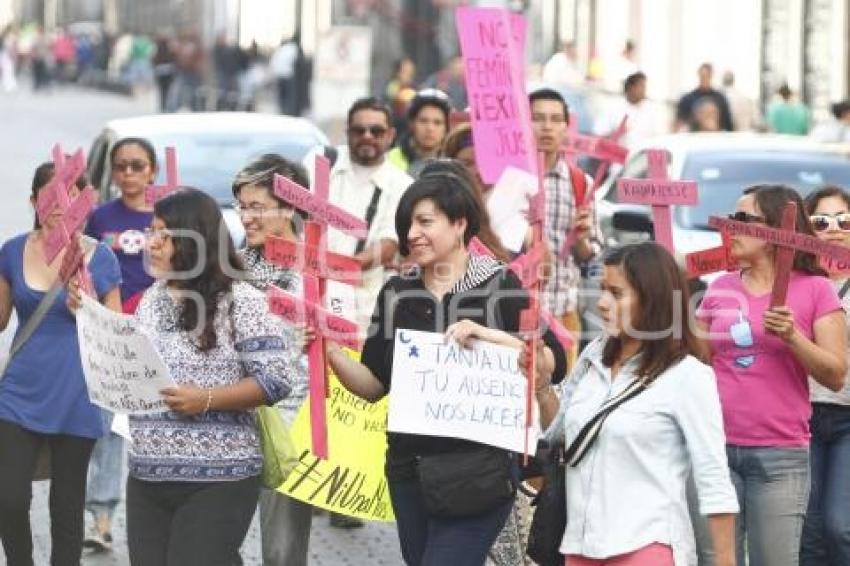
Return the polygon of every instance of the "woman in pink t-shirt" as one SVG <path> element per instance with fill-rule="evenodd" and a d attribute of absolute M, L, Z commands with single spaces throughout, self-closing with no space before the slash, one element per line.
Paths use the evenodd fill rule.
<path fill-rule="evenodd" d="M 729 467 L 741 508 L 737 529 L 738 564 L 744 564 L 748 553 L 750 566 L 797 566 L 801 533 L 809 491 L 809 375 L 829 389 L 840 390 L 847 367 L 845 320 L 836 292 L 812 254 L 796 252 L 785 305 L 770 308 L 776 246 L 748 236 L 732 236 L 731 253 L 742 269 L 720 277 L 710 285 L 697 314 L 700 336 L 708 342 L 706 351 L 717 377 L 724 419 Z M 779 228 L 784 204 L 794 201 L 798 206 L 797 233 L 814 234 L 801 199 L 793 189 L 784 186 L 764 185 L 747 188 L 738 202 L 732 219 Z"/>

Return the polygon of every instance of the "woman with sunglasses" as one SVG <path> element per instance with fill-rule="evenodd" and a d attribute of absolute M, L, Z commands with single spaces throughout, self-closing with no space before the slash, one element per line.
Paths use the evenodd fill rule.
<path fill-rule="evenodd" d="M 710 524 L 716 555 L 714 566 L 734 566 L 734 515 L 739 510 L 725 458 L 720 403 L 712 369 L 698 360 L 699 346 L 687 317 L 690 301 L 687 284 L 671 255 L 658 244 L 648 242 L 612 249 L 604 258 L 602 293 L 597 303 L 604 323 L 604 334 L 590 343 L 581 355 L 559 398 L 552 388 L 542 388 L 537 394 L 541 419 L 551 443 L 563 438 L 568 466 L 566 474 L 567 525 L 560 548 L 568 566 L 691 566 L 697 563 L 684 488 L 692 469 L 696 478 L 699 510 Z"/>
<path fill-rule="evenodd" d="M 238 252 L 243 262 L 248 283 L 265 293 L 270 284 L 296 294 L 302 294 L 302 279 L 297 269 L 282 268 L 268 261 L 265 255 L 265 245 L 269 237 L 276 237 L 295 242 L 300 241 L 303 228 L 299 213 L 274 194 L 274 179 L 276 174 L 289 179 L 304 187 L 308 186 L 307 175 L 303 168 L 278 155 L 266 154 L 244 167 L 236 176 L 231 189 L 236 200 L 234 206 L 246 231 L 246 246 Z M 307 504 L 273 490 L 262 488 L 260 494 L 259 507 L 263 562 L 264 566 L 307 566 L 313 507 Z M 286 424 L 291 426 L 301 405 L 306 397 L 308 388 L 306 359 L 303 355 L 296 366 L 300 373 L 293 376 L 291 393 L 277 405 Z M 286 328 L 288 342 L 294 343 L 298 341 L 292 328 Z"/>
<path fill-rule="evenodd" d="M 75 318 L 65 305 L 66 292 L 62 291 L 49 306 L 44 318 L 9 361 L 0 379 L 0 534 L 8 565 L 32 565 L 32 543 L 30 523 L 31 485 L 40 452 L 46 444 L 50 454 L 50 480 L 51 564 L 71 565 L 80 563 L 83 542 L 87 468 L 95 440 L 103 436 L 104 430 L 100 409 L 90 402 L 81 363 Z M 42 246 L 46 232 L 56 228 L 65 214 L 58 208 L 49 213 L 42 225 L 37 219 L 34 230 L 7 240 L 0 250 L 0 329 L 7 328 L 13 308 L 17 314 L 19 334 L 57 279 L 65 252 L 61 251 L 53 263 L 47 264 Z M 121 278 L 117 260 L 109 248 L 99 243 L 86 257 L 98 299 L 110 309 L 120 311 L 119 285 Z M 54 163 L 44 163 L 36 169 L 32 185 L 31 203 L 35 209 L 39 194 L 54 176 Z M 88 183 L 82 176 L 67 192 L 73 200 Z"/>
<path fill-rule="evenodd" d="M 480 211 L 463 179 L 449 172 L 427 174 L 414 182 L 401 199 L 395 219 L 401 253 L 417 266 L 414 272 L 390 279 L 382 288 L 360 362 L 352 360 L 337 346 L 328 342 L 328 361 L 347 390 L 372 402 L 392 393 L 392 382 L 412 375 L 393 373 L 394 339 L 397 328 L 444 333 L 447 339 L 467 347 L 475 338 L 520 349 L 524 343 L 512 334 L 518 330 L 520 311 L 527 307 L 528 299 L 517 278 L 494 258 L 470 256 L 467 251 L 468 242 L 479 230 Z M 459 516 L 451 517 L 426 509 L 425 485 L 419 478 L 423 458 L 460 453 L 466 456 L 483 450 L 483 445 L 460 439 L 389 432 L 386 470 L 403 558 L 409 566 L 482 566 L 513 505 L 513 497 L 500 497 L 497 490 L 492 500 L 480 502 L 475 510 L 458 511 Z M 545 346 L 540 352 L 540 373 L 548 380 L 561 381 L 566 369 L 565 353 L 550 330 L 543 335 Z M 457 486 L 474 486 L 480 478 L 472 474 L 457 479 Z M 508 456 L 501 448 L 488 451 L 495 462 L 507 462 Z"/>
<path fill-rule="evenodd" d="M 802 566 L 836 566 L 850 564 L 850 461 L 850 380 L 846 381 L 843 390 L 833 391 L 810 379 L 809 383 L 812 403 L 811 432 L 811 491 L 803 530 L 800 560 Z M 805 202 L 811 223 L 818 237 L 829 242 L 850 247 L 850 195 L 838 186 L 827 186 L 810 194 Z M 847 270 L 836 269 L 830 277 L 846 313 L 850 313 L 850 281 Z M 845 314 L 847 326 L 850 330 L 850 314 Z"/>
<path fill-rule="evenodd" d="M 153 280 L 145 271 L 143 262 L 144 232 L 150 225 L 153 215 L 152 207 L 146 203 L 145 188 L 154 182 L 158 170 L 155 150 L 147 139 L 129 137 L 117 141 L 109 152 L 113 184 L 119 189 L 119 198 L 97 207 L 87 223 L 86 234 L 110 247 L 117 256 L 123 280 L 120 287 L 122 307 L 125 313 L 132 313 L 145 290 L 152 284 Z M 112 518 L 120 500 L 124 478 L 122 474 L 124 442 L 121 436 L 111 431 L 113 415 L 102 409 L 106 435 L 97 441 L 91 459 L 89 468 L 86 507 L 93 517 L 94 523 L 84 542 L 85 547 L 97 550 L 110 550 L 112 541 Z"/>
<path fill-rule="evenodd" d="M 208 195 L 195 189 L 183 188 L 155 203 L 152 225 L 146 237 L 151 271 L 157 281 L 145 292 L 135 316 L 161 356 L 177 385 L 161 392 L 170 411 L 130 417 L 129 478 L 127 484 L 127 531 L 130 560 L 134 566 L 230 565 L 234 564 L 258 503 L 262 458 L 253 407 L 276 403 L 292 392 L 300 349 L 286 341 L 284 323 L 270 314 L 264 293 L 239 280 L 241 264 L 230 238 L 220 238 L 223 219 L 217 202 Z"/>
<path fill-rule="evenodd" d="M 742 511 L 736 526 L 737 564 L 755 566 L 797 566 L 799 559 L 800 539 L 809 491 L 809 419 L 811 412 L 807 375 L 830 390 L 841 390 L 847 368 L 846 353 L 847 346 L 846 323 L 836 292 L 812 254 L 795 252 L 785 305 L 770 307 L 771 293 L 775 280 L 776 246 L 750 236 L 731 236 L 731 252 L 741 269 L 718 278 L 709 286 L 696 317 L 706 356 L 716 372 L 724 418 L 728 464 Z M 797 203 L 796 232 L 809 235 L 814 234 L 800 196 L 791 188 L 779 185 L 758 185 L 746 189 L 737 203 L 733 219 L 779 228 L 785 203 Z"/>

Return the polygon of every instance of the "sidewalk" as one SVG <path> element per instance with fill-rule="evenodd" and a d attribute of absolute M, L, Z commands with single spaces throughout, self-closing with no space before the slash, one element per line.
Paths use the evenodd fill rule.
<path fill-rule="evenodd" d="M 310 566 L 403 566 L 394 523 L 367 523 L 364 528 L 349 530 L 338 529 L 329 527 L 327 513 L 314 517 L 310 548 Z M 49 536 L 49 517 L 47 507 L 47 482 L 37 482 L 34 486 L 34 492 L 31 516 L 34 544 L 34 560 L 36 566 L 46 566 L 49 562 L 50 543 Z M 113 528 L 115 540 L 113 551 L 109 553 L 91 554 L 85 551 L 82 564 L 86 566 L 129 566 L 126 543 L 126 530 L 123 503 L 118 509 Z M 256 515 L 241 552 L 244 566 L 258 566 L 262 565 L 258 521 Z M 6 566 L 6 562 L 0 549 L 0 566 Z"/>

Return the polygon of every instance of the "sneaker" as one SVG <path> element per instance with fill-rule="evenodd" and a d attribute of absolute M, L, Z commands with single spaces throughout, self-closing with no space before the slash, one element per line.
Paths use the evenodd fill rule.
<path fill-rule="evenodd" d="M 366 523 L 361 519 L 335 513 L 331 513 L 329 522 L 331 527 L 338 528 L 347 529 L 362 528 Z"/>
<path fill-rule="evenodd" d="M 112 538 L 110 533 L 108 532 L 102 534 L 96 529 L 92 529 L 85 538 L 83 542 L 83 547 L 91 550 L 94 552 L 106 552 L 111 550 L 112 544 Z"/>

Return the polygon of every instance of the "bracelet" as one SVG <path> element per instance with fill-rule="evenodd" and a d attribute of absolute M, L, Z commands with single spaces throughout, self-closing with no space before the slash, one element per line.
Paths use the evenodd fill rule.
<path fill-rule="evenodd" d="M 202 414 L 206 415 L 210 409 L 211 408 L 212 398 L 212 388 L 208 388 L 210 389 L 207 389 L 207 398 L 206 405 L 204 409 Z"/>

